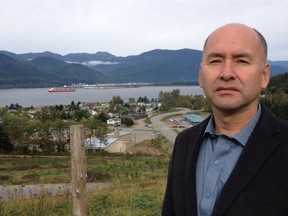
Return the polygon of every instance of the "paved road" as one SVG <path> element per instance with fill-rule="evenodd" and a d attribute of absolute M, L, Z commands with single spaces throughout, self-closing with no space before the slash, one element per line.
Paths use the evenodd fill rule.
<path fill-rule="evenodd" d="M 162 122 L 161 119 L 168 116 L 176 114 L 184 114 L 190 112 L 191 112 L 191 110 L 186 108 L 181 108 L 176 111 L 157 115 L 151 118 L 151 121 L 155 132 L 160 132 L 168 139 L 169 143 L 167 144 L 172 145 L 173 145 L 177 134 L 174 129 L 170 127 L 169 123 Z"/>

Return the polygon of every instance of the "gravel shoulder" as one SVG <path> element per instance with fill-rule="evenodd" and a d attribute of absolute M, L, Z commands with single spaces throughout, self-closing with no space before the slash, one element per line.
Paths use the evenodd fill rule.
<path fill-rule="evenodd" d="M 38 197 L 42 195 L 51 196 L 62 195 L 71 194 L 72 192 L 72 187 L 71 183 L 66 183 L 68 184 L 49 184 L 27 185 L 16 185 L 0 186 L 0 201 L 3 200 L 12 200 L 18 198 L 27 198 Z M 106 189 L 114 187 L 115 186 L 111 183 L 87 183 L 87 192 L 93 191 L 97 189 L 100 190 Z"/>

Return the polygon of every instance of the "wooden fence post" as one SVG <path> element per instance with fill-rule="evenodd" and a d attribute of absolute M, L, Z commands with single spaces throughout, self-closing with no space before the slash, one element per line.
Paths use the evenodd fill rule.
<path fill-rule="evenodd" d="M 73 216 L 87 216 L 87 198 L 86 175 L 86 160 L 85 156 L 84 131 L 84 125 L 71 125 L 70 128 L 71 162 L 71 170 L 72 186 L 73 208 Z"/>

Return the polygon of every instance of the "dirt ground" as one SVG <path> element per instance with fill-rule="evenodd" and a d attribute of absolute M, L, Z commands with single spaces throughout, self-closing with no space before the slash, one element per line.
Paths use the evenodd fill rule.
<path fill-rule="evenodd" d="M 145 140 L 141 142 L 136 144 L 137 145 L 131 145 L 127 147 L 127 152 L 130 154 L 139 154 L 155 156 L 167 155 L 167 151 L 166 153 L 162 148 L 156 148 L 151 145 L 151 140 Z"/>

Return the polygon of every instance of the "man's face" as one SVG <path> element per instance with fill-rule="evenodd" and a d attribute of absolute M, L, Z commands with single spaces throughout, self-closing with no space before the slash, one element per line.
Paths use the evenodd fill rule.
<path fill-rule="evenodd" d="M 269 79 L 269 66 L 266 62 L 262 45 L 256 32 L 250 28 L 237 24 L 231 24 L 221 28 L 212 33 L 209 38 L 204 49 L 202 62 L 200 66 L 199 83 L 201 87 L 202 87 L 207 98 L 211 103 L 214 110 L 227 111 L 233 111 L 249 107 L 252 105 L 258 104 L 258 98 L 260 91 L 268 85 Z"/>

